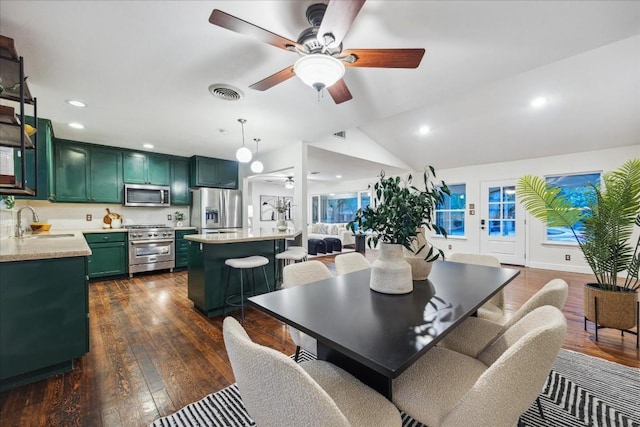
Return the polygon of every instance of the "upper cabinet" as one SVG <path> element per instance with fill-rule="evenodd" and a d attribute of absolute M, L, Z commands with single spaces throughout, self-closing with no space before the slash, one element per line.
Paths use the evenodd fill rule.
<path fill-rule="evenodd" d="M 234 161 L 197 156 L 193 156 L 190 160 L 191 187 L 210 187 L 230 189 L 238 189 L 238 163 Z"/>
<path fill-rule="evenodd" d="M 120 150 L 115 149 L 90 146 L 70 141 L 58 140 L 55 146 L 55 192 L 52 196 L 52 200 L 58 202 L 113 203 L 122 203 L 122 154 Z"/>
<path fill-rule="evenodd" d="M 190 205 L 189 174 L 189 163 L 187 158 L 171 158 L 171 188 L 170 199 L 172 205 Z"/>
<path fill-rule="evenodd" d="M 31 196 L 36 194 L 37 174 L 33 182 L 27 184 L 27 157 L 24 151 L 34 149 L 37 145 L 37 128 L 27 125 L 25 121 L 25 109 L 28 104 L 37 121 L 37 101 L 31 95 L 25 78 L 23 58 L 17 55 L 13 39 L 0 35 L 0 98 L 10 101 L 11 105 L 0 105 L 0 144 L 3 161 L 0 165 L 0 195 L 27 195 Z M 13 162 L 14 155 L 13 150 L 17 150 L 20 154 L 16 155 L 20 160 L 16 168 Z M 34 171 L 37 160 L 37 153 L 32 158 Z"/>
<path fill-rule="evenodd" d="M 170 157 L 163 155 L 159 155 L 147 153 L 131 152 L 125 152 L 124 157 L 124 182 L 132 184 L 143 184 L 166 185 L 170 185 Z"/>

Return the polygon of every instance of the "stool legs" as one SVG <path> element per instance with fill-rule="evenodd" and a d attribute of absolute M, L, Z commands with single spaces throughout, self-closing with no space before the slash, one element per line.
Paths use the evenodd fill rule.
<path fill-rule="evenodd" d="M 232 267 L 227 267 L 227 278 L 224 296 L 223 315 L 226 315 L 226 311 L 227 305 L 237 305 L 229 302 L 230 297 L 231 299 L 235 295 L 229 295 L 229 291 L 231 271 Z M 241 318 L 241 323 L 244 324 L 244 302 L 245 298 L 244 293 L 244 280 L 243 269 L 238 269 L 240 277 L 240 296 Z M 256 293 L 256 285 L 255 268 L 251 268 L 252 278 L 252 291 L 255 296 Z M 263 274 L 264 275 L 266 291 L 269 292 L 271 291 L 265 266 L 262 266 Z M 249 279 L 248 272 L 247 273 L 247 279 Z"/>

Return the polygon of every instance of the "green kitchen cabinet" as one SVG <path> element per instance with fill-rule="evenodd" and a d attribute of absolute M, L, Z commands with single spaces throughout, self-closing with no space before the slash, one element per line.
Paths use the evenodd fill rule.
<path fill-rule="evenodd" d="M 63 140 L 57 140 L 55 146 L 55 192 L 52 197 L 52 201 L 64 202 L 117 203 L 122 203 L 123 199 L 122 190 L 122 156 L 120 150 Z"/>
<path fill-rule="evenodd" d="M 170 156 L 136 152 L 124 152 L 124 182 L 132 184 L 170 185 Z"/>
<path fill-rule="evenodd" d="M 189 174 L 189 161 L 185 158 L 171 158 L 171 179 L 170 200 L 172 205 L 181 205 L 190 206 Z"/>
<path fill-rule="evenodd" d="M 200 156 L 192 156 L 190 159 L 190 175 L 192 187 L 209 187 L 231 189 L 238 189 L 238 162 L 222 159 L 211 158 Z"/>
<path fill-rule="evenodd" d="M 127 236 L 126 232 L 110 232 L 106 233 L 89 233 L 85 234 L 85 238 L 92 252 L 88 259 L 88 275 L 90 279 L 109 276 L 125 275 L 128 271 L 128 267 Z"/>
<path fill-rule="evenodd" d="M 175 269 L 184 268 L 188 267 L 189 245 L 189 241 L 185 240 L 184 236 L 197 233 L 195 229 L 188 230 L 175 230 Z"/>
<path fill-rule="evenodd" d="M 1 263 L 2 275 L 0 282 L 0 365 L 0 390 L 6 390 L 64 372 L 72 370 L 75 359 L 89 352 L 89 312 L 86 264 L 86 256 L 65 258 L 19 261 Z"/>
<path fill-rule="evenodd" d="M 53 128 L 50 120 L 46 119 L 38 118 L 36 126 L 34 117 L 26 116 L 24 121 L 28 124 L 37 128 L 37 145 L 36 150 L 25 150 L 26 162 L 26 181 L 27 187 L 32 188 L 32 184 L 36 182 L 36 173 L 37 175 L 37 185 L 35 186 L 36 194 L 33 196 L 17 196 L 16 199 L 35 200 L 48 200 L 54 192 L 53 169 Z M 21 167 L 20 150 L 14 150 L 14 170 L 16 174 L 16 180 L 21 181 Z M 37 151 L 37 163 L 35 157 Z"/>

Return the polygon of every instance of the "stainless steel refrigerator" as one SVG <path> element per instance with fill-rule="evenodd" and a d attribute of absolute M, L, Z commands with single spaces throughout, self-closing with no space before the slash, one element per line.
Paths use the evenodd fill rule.
<path fill-rule="evenodd" d="M 240 190 L 230 190 L 210 188 L 191 189 L 192 195 L 191 225 L 197 227 L 200 233 L 213 232 L 218 229 L 242 228 L 242 194 Z"/>

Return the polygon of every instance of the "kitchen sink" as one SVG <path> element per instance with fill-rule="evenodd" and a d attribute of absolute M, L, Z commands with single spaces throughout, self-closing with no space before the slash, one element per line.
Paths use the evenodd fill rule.
<path fill-rule="evenodd" d="M 37 234 L 33 234 L 29 235 L 25 235 L 19 239 L 45 239 L 60 238 L 64 238 L 75 237 L 75 234 L 45 234 L 41 235 Z"/>

